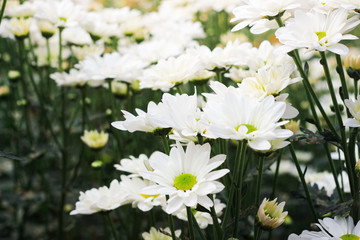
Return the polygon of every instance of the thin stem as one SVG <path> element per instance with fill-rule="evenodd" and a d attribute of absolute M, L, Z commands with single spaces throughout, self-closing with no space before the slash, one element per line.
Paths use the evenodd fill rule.
<path fill-rule="evenodd" d="M 347 164 L 347 166 L 349 174 L 349 181 L 352 195 L 353 197 L 355 193 L 354 178 L 354 166 L 352 166 L 350 161 L 349 154 L 347 146 L 345 128 L 343 124 L 341 113 L 339 107 L 333 85 L 330 73 L 325 54 L 324 52 L 320 52 L 321 60 L 327 81 L 330 93 L 334 107 L 341 134 L 341 142 L 343 150 L 345 157 L 345 161 Z"/>
<path fill-rule="evenodd" d="M 211 210 L 211 216 L 213 220 L 213 225 L 215 229 L 215 231 L 217 235 L 217 239 L 222 239 L 223 237 L 223 233 L 220 225 L 219 222 L 215 209 L 215 206 L 214 208 L 215 203 L 214 202 L 213 195 L 210 196 L 210 197 L 212 200 L 214 205 L 209 209 Z"/>
<path fill-rule="evenodd" d="M 63 71 L 62 64 L 62 32 L 64 28 L 63 27 L 59 27 L 59 48 L 58 63 L 58 68 L 59 72 L 62 72 Z"/>
<path fill-rule="evenodd" d="M 7 1 L 8 0 L 3 0 L 2 7 L 1 5 L 0 18 L 0 25 L 4 14 L 4 13 Z"/>
<path fill-rule="evenodd" d="M 110 215 L 110 212 L 106 212 L 105 214 L 108 221 L 110 225 L 112 234 L 114 239 L 116 240 L 120 240 L 119 239 L 117 235 L 116 230 L 113 223 L 112 219 Z"/>
<path fill-rule="evenodd" d="M 257 240 L 261 239 L 262 231 L 262 230 L 260 227 L 256 233 L 255 238 L 255 240 Z"/>
<path fill-rule="evenodd" d="M 199 233 L 200 237 L 202 240 L 206 240 L 206 238 L 196 219 L 195 216 L 191 210 L 191 217 L 193 220 L 193 222 L 198 233 Z"/>
<path fill-rule="evenodd" d="M 166 135 L 163 135 L 161 136 L 163 145 L 165 153 L 165 154 L 169 155 L 170 151 L 169 145 L 168 143 L 168 139 Z"/>
<path fill-rule="evenodd" d="M 170 214 L 168 214 L 168 221 L 171 233 L 172 239 L 175 240 L 177 239 L 175 233 L 173 220 L 173 216 Z M 166 196 L 166 201 L 170 200 L 169 199 L 169 197 L 167 194 Z"/>
<path fill-rule="evenodd" d="M 358 93 L 358 80 L 356 79 L 354 79 L 354 95 L 355 99 L 357 99 Z"/>
<path fill-rule="evenodd" d="M 280 149 L 279 154 L 277 160 L 275 173 L 273 183 L 272 192 L 270 196 L 271 196 L 270 199 L 274 199 L 275 194 L 277 185 L 278 178 L 279 172 L 280 164 L 282 157 L 283 149 Z"/>
<path fill-rule="evenodd" d="M 260 157 L 259 162 L 258 171 L 257 188 L 255 202 L 256 205 L 260 204 L 259 203 L 261 188 L 262 179 L 263 167 L 264 161 L 264 157 Z"/>
<path fill-rule="evenodd" d="M 188 223 L 189 228 L 190 240 L 195 240 L 195 238 L 193 226 L 193 219 L 192 215 L 193 215 L 191 208 L 191 207 L 186 206 L 187 213 Z"/>
<path fill-rule="evenodd" d="M 316 212 L 310 195 L 305 179 L 304 175 L 301 169 L 295 153 L 292 143 L 289 145 L 289 149 L 296 167 L 297 171 L 301 181 L 303 187 L 305 192 L 306 198 L 308 202 L 310 208 L 315 221 L 317 221 L 318 217 Z"/>
<path fill-rule="evenodd" d="M 344 99 L 349 99 L 349 96 L 346 82 L 345 77 L 345 76 L 341 59 L 341 56 L 337 54 L 335 54 L 337 63 L 337 71 L 340 77 L 342 88 Z"/>

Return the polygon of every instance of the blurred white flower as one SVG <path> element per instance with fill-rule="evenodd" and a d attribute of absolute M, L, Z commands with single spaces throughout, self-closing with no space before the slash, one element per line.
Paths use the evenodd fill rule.
<path fill-rule="evenodd" d="M 27 1 L 22 4 L 16 5 L 11 5 L 6 7 L 5 10 L 4 15 L 7 16 L 14 18 L 24 18 L 33 17 L 36 10 L 36 8 L 34 2 L 34 1 Z"/>
<path fill-rule="evenodd" d="M 100 132 L 96 130 L 89 130 L 91 131 L 85 130 L 83 136 L 81 136 L 81 140 L 89 147 L 93 149 L 100 149 L 104 147 L 107 144 L 108 140 L 109 134 L 102 131 Z"/>
<path fill-rule="evenodd" d="M 348 33 L 356 27 L 360 23 L 359 16 L 354 16 L 348 19 L 348 12 L 344 9 L 338 9 L 328 13 L 310 12 L 296 11 L 294 17 L 285 22 L 285 26 L 278 29 L 275 34 L 279 41 L 285 45 L 279 48 L 279 52 L 289 52 L 295 49 L 305 48 L 309 51 L 313 50 L 322 51 L 328 50 L 337 54 L 344 55 L 348 54 L 348 48 L 339 42 L 342 40 L 352 40 L 357 39 L 357 37 Z"/>
<path fill-rule="evenodd" d="M 126 198 L 127 194 L 121 187 L 119 182 L 116 179 L 111 182 L 109 189 L 107 186 L 100 187 L 99 189 L 94 188 L 85 192 L 80 192 L 79 202 L 76 202 L 76 206 L 75 210 L 71 211 L 69 215 L 84 214 L 90 214 L 102 211 L 107 211 L 115 209 L 126 203 Z"/>
<path fill-rule="evenodd" d="M 149 171 L 140 173 L 143 177 L 157 183 L 142 190 L 143 194 L 155 195 L 153 194 L 169 195 L 165 211 L 170 214 L 175 212 L 185 205 L 188 207 L 196 207 L 198 204 L 208 208 L 213 206 L 213 202 L 207 195 L 220 192 L 224 189 L 224 185 L 216 180 L 222 177 L 230 171 L 228 169 L 224 169 L 213 171 L 225 161 L 226 155 L 217 155 L 210 158 L 211 149 L 210 144 L 196 145 L 192 142 L 188 144 L 185 152 L 178 141 L 176 146 L 171 149 L 169 156 L 159 152 L 154 159 L 150 159 L 150 164 L 154 171 L 150 172 Z"/>
<path fill-rule="evenodd" d="M 142 233 L 142 238 L 145 240 L 172 240 L 172 239 L 171 235 L 170 230 L 168 227 L 164 229 L 158 231 L 153 227 L 152 226 L 149 233 L 147 232 Z M 181 234 L 181 230 L 177 230 L 176 229 L 175 234 L 178 238 Z M 164 232 L 168 233 L 166 234 L 162 233 Z"/>
<path fill-rule="evenodd" d="M 70 0 L 61 0 L 57 1 L 51 0 L 43 0 L 35 2 L 36 9 L 35 18 L 43 20 L 47 20 L 56 26 L 61 28 L 70 27 L 78 25 L 84 11 L 84 10 L 81 6 L 74 4 L 74 2 Z"/>
<path fill-rule="evenodd" d="M 83 86 L 85 85 L 87 80 L 86 75 L 82 72 L 76 69 L 71 69 L 69 73 L 63 72 L 61 73 L 57 72 L 50 75 L 50 79 L 51 77 L 55 81 L 58 86 Z"/>
<path fill-rule="evenodd" d="M 140 154 L 137 158 L 133 156 L 129 156 L 129 158 L 125 158 L 121 159 L 119 164 L 115 164 L 114 166 L 117 170 L 126 172 L 131 173 L 128 177 L 140 177 L 140 172 L 149 170 L 151 170 L 146 167 L 149 166 L 149 158 L 144 154 Z M 151 159 L 153 155 L 151 155 L 150 158 Z"/>
<path fill-rule="evenodd" d="M 273 18 L 277 16 L 281 16 L 285 11 L 295 9 L 301 5 L 297 2 L 299 1 L 293 0 L 243 0 L 240 6 L 236 7 L 233 11 L 234 17 L 231 22 L 239 22 L 231 31 L 237 31 L 247 26 L 251 27 L 250 31 L 254 34 L 258 34 L 263 33 L 269 30 L 269 29 L 277 27 L 275 20 L 271 20 L 274 24 L 271 28 L 268 24 L 270 20 L 269 19 Z"/>

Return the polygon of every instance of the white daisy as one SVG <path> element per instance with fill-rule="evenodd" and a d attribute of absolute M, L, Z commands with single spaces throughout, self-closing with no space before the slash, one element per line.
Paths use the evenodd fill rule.
<path fill-rule="evenodd" d="M 360 226 L 359 221 L 355 227 L 351 215 L 346 218 L 335 216 L 335 219 L 329 218 L 324 218 L 323 220 L 319 219 L 319 224 L 315 224 L 319 227 L 320 231 L 317 232 L 304 230 L 300 235 L 292 234 L 289 236 L 288 240 L 316 240 L 314 239 L 323 240 L 338 240 L 342 239 L 351 240 L 356 240 L 360 239 Z"/>
<path fill-rule="evenodd" d="M 166 212 L 170 214 L 175 212 L 185 205 L 185 206 L 194 208 L 198 204 L 208 208 L 213 206 L 213 202 L 208 196 L 208 194 L 214 194 L 224 190 L 224 185 L 216 180 L 222 177 L 230 171 L 228 169 L 224 169 L 213 171 L 225 161 L 226 155 L 217 155 L 210 158 L 211 147 L 208 143 L 203 145 L 196 145 L 192 142 L 189 143 L 185 152 L 179 142 L 172 148 L 169 156 L 159 152 L 154 159 L 150 160 L 150 164 L 154 171 L 150 172 L 142 172 L 141 174 L 145 179 L 149 179 L 157 184 L 143 189 L 144 194 L 154 195 L 158 194 L 165 195 L 169 195 L 169 199 L 166 206 Z"/>
<path fill-rule="evenodd" d="M 126 172 L 131 173 L 128 177 L 140 177 L 140 172 L 142 171 L 153 170 L 148 168 L 149 164 L 149 158 L 144 154 L 140 154 L 137 158 L 133 156 L 129 156 L 129 158 L 125 158 L 121 159 L 119 164 L 115 164 L 114 166 L 117 170 Z M 152 158 L 153 154 L 150 156 L 150 160 Z"/>
<path fill-rule="evenodd" d="M 84 214 L 90 214 L 102 211 L 107 211 L 115 209 L 126 203 L 126 197 L 127 193 L 121 187 L 119 182 L 116 179 L 111 182 L 109 189 L 107 186 L 100 187 L 99 189 L 94 188 L 85 192 L 80 192 L 79 202 L 76 202 L 76 206 L 75 210 L 71 211 L 69 215 Z"/>
<path fill-rule="evenodd" d="M 286 21 L 284 27 L 278 29 L 275 34 L 278 39 L 284 46 L 280 47 L 279 51 L 284 52 L 289 52 L 295 49 L 305 48 L 309 51 L 313 50 L 322 51 L 328 50 L 337 54 L 346 55 L 348 51 L 347 47 L 339 42 L 342 40 L 352 40 L 357 39 L 357 37 L 348 33 L 356 27 L 360 23 L 359 16 L 354 16 L 348 19 L 348 12 L 344 9 L 338 9 L 327 13 L 311 12 L 295 11 L 294 17 Z"/>

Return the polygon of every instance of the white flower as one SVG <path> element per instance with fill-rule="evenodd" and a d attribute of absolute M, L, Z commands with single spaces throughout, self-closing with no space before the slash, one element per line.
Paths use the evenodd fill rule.
<path fill-rule="evenodd" d="M 83 136 L 81 136 L 81 140 L 89 147 L 93 149 L 100 149 L 104 147 L 107 144 L 108 140 L 109 134 L 102 131 L 100 132 L 96 130 L 89 130 L 91 131 L 85 130 Z"/>
<path fill-rule="evenodd" d="M 71 69 L 69 73 L 64 72 L 60 73 L 58 72 L 51 74 L 50 77 L 51 78 L 56 82 L 58 86 L 82 86 L 86 84 L 86 79 L 87 81 L 86 75 L 82 72 L 76 69 Z"/>
<path fill-rule="evenodd" d="M 351 216 L 349 216 L 346 218 L 335 216 L 335 219 L 329 218 L 324 218 L 323 220 L 319 219 L 319 224 L 315 224 L 319 227 L 320 231 L 317 232 L 304 230 L 300 235 L 292 234 L 289 236 L 288 240 L 300 240 L 300 239 L 304 240 L 308 239 L 309 240 L 317 239 L 326 240 L 338 240 L 343 239 L 352 240 L 356 240 L 360 238 L 360 226 L 359 221 L 354 227 L 354 222 Z"/>
<path fill-rule="evenodd" d="M 230 22 L 240 21 L 231 31 L 236 31 L 241 29 L 247 26 L 251 27 L 250 31 L 255 34 L 259 34 L 268 31 L 271 27 L 267 25 L 270 20 L 268 18 L 274 17 L 280 15 L 285 11 L 295 9 L 301 5 L 295 0 L 243 0 L 241 5 L 233 10 L 234 17 Z M 276 22 L 273 26 L 273 28 L 276 28 Z"/>
<path fill-rule="evenodd" d="M 213 224 L 213 220 L 211 215 L 207 212 L 203 212 L 192 209 L 192 212 L 200 228 L 203 229 L 207 228 L 209 224 L 211 225 Z M 221 203 L 219 199 L 215 199 L 214 202 L 214 207 L 216 214 L 218 217 L 222 215 L 222 211 L 226 206 L 225 204 Z M 183 208 L 174 213 L 174 215 L 178 218 L 185 221 L 188 221 L 187 212 L 185 205 Z M 220 222 L 222 220 L 218 219 L 219 223 Z"/>
<path fill-rule="evenodd" d="M 344 8 L 348 10 L 352 10 L 359 11 L 360 7 L 360 2 L 357 0 L 329 0 L 329 1 L 334 3 L 335 4 L 339 5 Z"/>
<path fill-rule="evenodd" d="M 330 196 L 332 195 L 336 187 L 333 175 L 332 173 L 326 171 L 324 172 L 318 172 L 312 169 L 309 169 L 306 174 L 305 177 L 306 182 L 311 185 L 317 185 L 319 189 L 320 189 L 324 188 L 327 194 Z M 339 183 L 343 182 L 344 186 L 344 192 L 350 192 L 350 187 L 348 179 L 348 176 L 346 171 L 341 172 L 342 176 L 342 178 L 340 174 L 337 178 Z"/>
<path fill-rule="evenodd" d="M 16 37 L 19 38 L 24 38 L 28 36 L 30 31 L 30 27 L 32 22 L 32 19 L 30 18 L 13 18 L 9 20 L 11 21 L 5 21 L 4 24 L 5 24 L 4 28 L 5 28 L 12 34 Z"/>
<path fill-rule="evenodd" d="M 164 229 L 162 229 L 158 231 L 153 227 L 152 226 L 149 233 L 147 232 L 142 233 L 142 236 L 144 240 L 172 240 L 172 239 L 171 235 L 170 230 L 168 227 Z M 180 237 L 181 233 L 181 230 L 176 230 L 175 233 L 176 237 Z M 164 234 L 164 232 L 166 233 L 168 234 Z"/>
<path fill-rule="evenodd" d="M 165 204 L 165 197 L 166 196 L 157 194 L 155 195 L 150 195 L 142 194 L 141 191 L 146 187 L 154 185 L 155 184 L 150 181 L 135 177 L 136 178 L 129 178 L 128 176 L 122 175 L 120 184 L 122 188 L 127 194 L 127 202 L 131 203 L 133 208 L 138 208 L 142 211 L 146 212 L 150 210 L 155 206 L 160 206 Z"/>
<path fill-rule="evenodd" d="M 169 118 L 166 109 L 165 110 L 162 103 L 157 105 L 153 102 L 149 102 L 147 109 L 147 113 L 140 109 L 134 109 L 138 115 L 138 117 L 124 110 L 122 110 L 123 115 L 124 113 L 125 121 L 120 121 L 112 122 L 111 125 L 116 128 L 125 131 L 133 132 L 137 131 L 150 132 L 155 133 L 162 130 L 171 127 L 167 124 L 169 123 Z"/>
<path fill-rule="evenodd" d="M 115 209 L 124 204 L 126 200 L 127 193 L 123 191 L 119 183 L 116 179 L 111 182 L 109 189 L 107 186 L 100 187 L 99 189 L 94 188 L 85 192 L 80 192 L 79 202 L 76 202 L 76 206 L 75 210 L 71 211 L 69 215 L 84 214 L 90 214 L 95 213 L 101 211 L 107 211 Z"/>
<path fill-rule="evenodd" d="M 199 59 L 192 56 L 188 54 L 183 54 L 176 58 L 172 57 L 166 60 L 161 60 L 155 65 L 143 71 L 143 75 L 140 79 L 140 88 L 150 88 L 154 90 L 160 89 L 162 91 L 167 92 L 173 87 L 179 84 L 185 83 L 192 79 L 198 72 L 204 69 L 202 63 Z"/>
<path fill-rule="evenodd" d="M 80 45 L 92 44 L 92 40 L 88 32 L 86 32 L 83 28 L 79 27 L 68 27 L 70 28 L 66 28 L 63 30 L 62 37 L 65 42 L 69 44 Z"/>
<path fill-rule="evenodd" d="M 4 15 L 7 16 L 15 18 L 19 18 L 21 17 L 25 18 L 29 17 L 33 17 L 34 14 L 36 10 L 35 6 L 33 2 L 32 2 L 27 1 L 22 4 L 18 5 L 11 5 L 6 7 Z"/>
<path fill-rule="evenodd" d="M 70 27 L 78 25 L 78 23 L 84 11 L 79 5 L 75 5 L 72 0 L 62 0 L 58 1 L 50 0 L 44 0 L 35 2 L 36 10 L 35 17 L 42 20 L 47 20 L 53 24 L 57 27 L 61 27 L 62 28 L 66 27 Z"/>
<path fill-rule="evenodd" d="M 115 164 L 114 166 L 117 170 L 126 172 L 131 173 L 128 177 L 139 177 L 141 171 L 144 171 L 151 170 L 146 167 L 149 166 L 149 158 L 144 154 L 140 154 L 138 158 L 136 158 L 133 156 L 129 156 L 129 158 L 124 158 L 120 160 L 120 164 Z M 153 155 L 151 155 L 150 158 L 151 159 Z"/>
<path fill-rule="evenodd" d="M 348 51 L 347 47 L 339 42 L 342 40 L 352 40 L 357 39 L 357 37 L 347 33 L 354 29 L 360 22 L 358 16 L 354 16 L 347 20 L 348 12 L 344 9 L 337 9 L 326 14 L 315 12 L 310 12 L 296 11 L 294 18 L 287 20 L 284 27 L 278 29 L 275 34 L 279 41 L 285 45 L 285 46 L 280 47 L 279 51 L 285 52 L 289 52 L 295 49 L 305 48 L 309 51 L 313 50 L 322 51 L 328 50 L 337 54 L 346 55 Z"/>
<path fill-rule="evenodd" d="M 149 179 L 157 184 L 143 189 L 144 194 L 154 195 L 155 194 L 169 195 L 169 200 L 167 201 L 166 212 L 170 214 L 175 212 L 185 205 L 188 207 L 194 207 L 198 204 L 208 208 L 214 205 L 207 195 L 217 193 L 223 190 L 224 185 L 216 180 L 222 177 L 230 171 L 228 169 L 224 169 L 213 171 L 225 161 L 226 155 L 217 155 L 210 158 L 211 147 L 208 143 L 203 145 L 196 145 L 192 142 L 189 143 L 185 152 L 179 142 L 172 148 L 169 156 L 162 153 L 157 153 L 155 158 L 150 160 L 150 164 L 154 171 L 150 172 L 142 172 L 141 174 L 145 179 Z"/>
<path fill-rule="evenodd" d="M 296 66 L 292 64 L 283 65 L 273 66 L 268 68 L 266 67 L 259 69 L 255 77 L 246 78 L 242 80 L 241 84 L 238 85 L 240 90 L 248 95 L 252 95 L 258 98 L 263 98 L 261 97 L 272 95 L 276 96 L 284 89 L 289 85 L 297 82 L 302 80 L 300 77 L 293 78 L 292 75 L 296 70 Z"/>
<path fill-rule="evenodd" d="M 349 118 L 345 120 L 344 125 L 350 127 L 360 127 L 360 97 L 359 97 L 355 100 L 345 99 L 345 101 L 344 101 L 346 106 L 353 117 L 354 118 Z"/>
<path fill-rule="evenodd" d="M 283 125 L 287 123 L 287 121 L 278 122 L 283 116 L 286 110 L 286 102 L 277 102 L 273 96 L 266 97 L 262 100 L 239 94 L 238 90 L 232 87 L 226 89 L 220 86 L 223 84 L 217 83 L 215 88 L 211 85 L 216 94 L 206 94 L 208 102 L 204 109 L 205 117 L 210 123 L 204 136 L 211 138 L 218 138 L 240 140 L 246 140 L 251 148 L 258 150 L 268 150 L 272 147 L 270 141 L 279 138 L 287 138 L 294 134 L 289 130 L 279 128 Z"/>
<path fill-rule="evenodd" d="M 197 136 L 205 131 L 205 125 L 201 115 L 203 115 L 197 104 L 197 96 L 195 91 L 195 94 L 191 96 L 184 94 L 181 95 L 177 94 L 175 96 L 167 93 L 164 94 L 162 98 L 162 102 L 167 110 L 167 114 L 170 118 L 169 125 L 173 130 L 172 134 L 168 137 L 171 139 L 177 140 L 182 142 L 197 141 Z"/>
<path fill-rule="evenodd" d="M 71 49 L 71 50 L 76 58 L 76 59 L 80 61 L 84 60 L 87 56 L 91 57 L 100 56 L 104 51 L 104 47 L 103 43 L 99 43 L 101 44 L 97 44 L 85 45 L 80 47 L 76 46 L 72 46 Z"/>

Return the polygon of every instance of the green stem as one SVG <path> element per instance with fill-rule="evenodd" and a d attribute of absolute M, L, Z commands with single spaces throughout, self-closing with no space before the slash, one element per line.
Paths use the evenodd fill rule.
<path fill-rule="evenodd" d="M 260 240 L 261 238 L 262 233 L 262 229 L 259 228 L 258 231 L 257 231 L 254 239 L 256 240 Z"/>
<path fill-rule="evenodd" d="M 206 238 L 196 219 L 195 216 L 191 210 L 190 213 L 191 211 L 191 216 L 190 216 L 192 219 L 196 229 L 199 234 L 201 239 L 204 240 L 206 240 Z"/>
<path fill-rule="evenodd" d="M 165 154 L 169 155 L 170 151 L 169 145 L 168 143 L 168 139 L 166 135 L 163 135 L 161 136 L 163 145 L 165 153 Z"/>
<path fill-rule="evenodd" d="M 108 221 L 110 225 L 112 234 L 114 239 L 116 240 L 120 240 L 119 239 L 117 235 L 116 230 L 113 223 L 112 219 L 110 215 L 110 212 L 106 212 L 105 214 Z"/>
<path fill-rule="evenodd" d="M 337 63 L 337 71 L 340 77 L 342 88 L 344 99 L 349 99 L 349 96 L 346 82 L 345 77 L 345 76 L 341 59 L 341 56 L 337 54 L 335 54 Z"/>
<path fill-rule="evenodd" d="M 232 207 L 236 188 L 240 188 L 241 190 L 241 186 L 239 184 L 240 175 L 242 175 L 243 169 L 243 165 L 244 159 L 242 159 L 242 156 L 245 155 L 246 149 L 246 142 L 244 141 L 239 141 L 237 147 L 235 160 L 234 167 L 234 171 L 232 175 L 232 181 L 229 195 L 228 200 L 228 202 L 224 216 L 222 224 L 222 230 L 224 231 L 226 227 L 227 223 Z M 237 217 L 238 213 L 236 210 L 235 214 Z"/>
<path fill-rule="evenodd" d="M 8 0 L 3 0 L 2 7 L 1 5 L 0 18 L 0 25 L 4 14 L 4 13 L 7 1 Z"/>
<path fill-rule="evenodd" d="M 358 93 L 358 80 L 356 79 L 354 79 L 354 95 L 355 99 L 357 99 Z"/>
<path fill-rule="evenodd" d="M 168 221 L 171 233 L 172 239 L 175 240 L 177 239 L 175 233 L 174 227 L 173 216 L 170 214 L 168 214 Z M 170 200 L 169 199 L 169 197 L 167 194 L 166 196 L 166 201 Z"/>
<path fill-rule="evenodd" d="M 192 215 L 193 215 L 191 208 L 191 207 L 186 206 L 187 213 L 188 223 L 189 230 L 190 240 L 195 240 L 195 238 L 193 226 L 193 219 Z"/>
<path fill-rule="evenodd" d="M 317 221 L 318 217 L 310 195 L 310 193 L 307 186 L 304 175 L 301 169 L 294 150 L 292 143 L 289 145 L 289 149 L 296 167 L 297 171 L 301 181 L 303 187 L 305 192 L 306 198 L 308 202 L 310 208 L 315 221 Z"/>
<path fill-rule="evenodd" d="M 259 203 L 261 188 L 262 179 L 263 167 L 264 161 L 264 157 L 260 157 L 259 162 L 258 171 L 257 188 L 255 202 L 256 205 L 260 204 Z"/>
<path fill-rule="evenodd" d="M 215 209 L 215 204 L 213 195 L 210 196 L 210 197 L 213 202 L 214 205 L 210 208 L 211 212 L 211 216 L 213 220 L 213 225 L 215 229 L 215 231 L 217 235 L 217 239 L 222 239 L 223 237 L 223 233 L 220 225 L 218 219 Z"/>
<path fill-rule="evenodd" d="M 59 72 L 62 72 L 63 71 L 62 64 L 62 32 L 64 28 L 63 27 L 59 27 L 59 48 L 58 63 L 58 68 Z"/>
<path fill-rule="evenodd" d="M 272 191 L 271 196 L 270 194 L 270 199 L 274 199 L 275 194 L 277 185 L 279 172 L 280 164 L 282 157 L 283 149 L 280 149 L 279 154 L 277 159 L 276 168 L 274 176 Z"/>
<path fill-rule="evenodd" d="M 345 160 L 349 174 L 349 181 L 352 195 L 353 197 L 355 193 L 354 176 L 354 166 L 351 165 L 351 161 L 349 157 L 349 154 L 347 146 L 345 128 L 343 124 L 341 113 L 339 107 L 333 85 L 326 57 L 324 52 L 319 52 L 321 57 L 321 63 L 323 67 L 328 85 L 330 94 L 331 96 L 335 111 L 341 134 L 341 143 L 345 157 Z"/>

